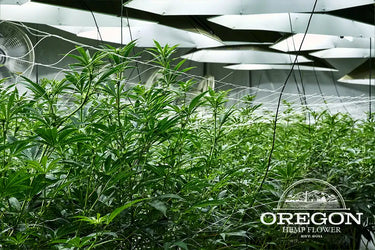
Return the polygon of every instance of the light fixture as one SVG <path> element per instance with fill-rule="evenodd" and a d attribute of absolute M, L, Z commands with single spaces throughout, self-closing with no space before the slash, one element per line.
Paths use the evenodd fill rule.
<path fill-rule="evenodd" d="M 372 49 L 371 51 L 367 48 L 330 48 L 332 49 L 328 49 L 312 53 L 309 54 L 312 55 L 312 56 L 325 59 L 332 58 L 370 58 L 370 52 L 373 58 L 375 55 L 375 49 Z"/>
<path fill-rule="evenodd" d="M 218 2 L 218 0 L 165 0 L 133 0 L 124 4 L 125 7 L 153 13 L 161 15 L 216 15 L 239 14 L 273 13 L 292 12 L 310 12 L 314 4 L 315 0 L 290 0 L 286 1 L 274 0 L 246 0 L 248 1 L 238 0 L 222 1 Z M 319 0 L 315 8 L 315 12 L 324 12 L 370 4 L 374 2 L 372 0 Z"/>
<path fill-rule="evenodd" d="M 0 3 L 2 5 L 22 5 L 26 3 L 30 2 L 30 0 L 1 0 Z"/>
<path fill-rule="evenodd" d="M 375 61 L 373 58 L 371 61 L 371 66 L 370 63 L 370 59 L 369 59 L 362 64 L 349 73 L 338 80 L 340 82 L 348 83 L 352 84 L 367 85 L 371 82 L 372 83 L 370 84 L 375 86 Z M 371 74 L 371 78 L 370 80 L 370 76 Z"/>
<path fill-rule="evenodd" d="M 225 68 L 235 70 L 246 70 L 250 71 L 263 70 L 289 70 L 293 67 L 292 66 L 291 64 L 238 64 L 234 65 L 231 65 L 223 67 Z M 302 65 L 295 65 L 292 70 L 311 71 L 329 71 L 333 72 L 338 70 L 335 69 L 322 67 L 318 67 Z"/>
<path fill-rule="evenodd" d="M 158 24 L 145 22 L 143 25 L 137 26 L 131 26 L 129 32 L 129 27 L 124 27 L 122 33 L 120 27 L 99 27 L 100 37 L 97 29 L 93 28 L 89 30 L 85 30 L 77 34 L 78 36 L 93 39 L 102 39 L 107 42 L 120 43 L 127 43 L 133 40 L 137 40 L 137 46 L 144 47 L 154 47 L 154 40 L 157 40 L 164 47 L 166 44 L 173 45 L 179 44 L 179 47 L 194 48 L 205 48 L 221 46 L 223 45 L 220 41 L 211 37 L 205 35 L 174 28 Z M 121 40 L 121 34 L 123 35 Z"/>
<path fill-rule="evenodd" d="M 243 15 L 226 15 L 209 18 L 208 20 L 214 23 L 236 30 L 259 30 L 280 32 L 289 33 L 304 33 L 310 18 L 311 14 L 307 13 L 279 13 L 277 14 L 265 14 Z M 374 37 L 374 26 L 372 25 L 326 14 L 314 14 L 308 29 L 308 34 L 317 34 L 328 35 L 343 36 L 366 37 Z"/>
<path fill-rule="evenodd" d="M 296 56 L 283 53 L 272 52 L 252 47 L 254 48 L 242 49 L 207 49 L 201 50 L 182 56 L 182 58 L 198 62 L 213 63 L 242 64 L 292 64 Z M 308 62 L 312 61 L 303 56 L 298 56 L 298 62 L 301 63 Z"/>
<path fill-rule="evenodd" d="M 327 35 L 311 34 L 306 34 L 304 39 L 304 34 L 298 33 L 272 45 L 270 48 L 286 52 L 294 52 L 299 50 L 304 51 L 320 50 L 334 48 L 368 48 L 369 44 L 368 42 L 368 38 L 357 38 L 349 36 L 342 37 L 336 36 Z M 300 48 L 302 41 L 303 41 L 302 47 Z"/>
<path fill-rule="evenodd" d="M 16 21 L 23 22 L 44 24 L 57 27 L 61 26 L 95 27 L 96 23 L 100 26 L 121 27 L 121 18 L 116 16 L 98 13 L 94 13 L 95 19 L 94 21 L 92 12 L 75 9 L 44 4 L 34 2 L 30 2 L 20 6 L 14 5 L 1 5 L 0 12 L 0 16 L 2 20 Z M 140 24 L 145 21 L 131 19 L 132 25 Z M 127 25 L 127 20 L 123 19 L 123 25 Z"/>

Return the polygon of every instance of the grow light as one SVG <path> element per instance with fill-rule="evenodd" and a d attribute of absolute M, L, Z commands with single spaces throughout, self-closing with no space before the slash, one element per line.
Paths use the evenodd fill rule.
<path fill-rule="evenodd" d="M 144 47 L 154 47 L 154 40 L 156 40 L 163 46 L 167 44 L 179 44 L 179 47 L 198 48 L 203 48 L 220 46 L 224 45 L 220 41 L 202 34 L 187 31 L 168 27 L 163 25 L 145 22 L 145 24 L 141 26 L 132 26 L 131 28 L 132 36 L 130 36 L 129 27 L 124 27 L 122 33 L 120 27 L 99 27 L 100 36 L 96 28 L 92 28 L 91 30 L 81 32 L 77 34 L 78 36 L 93 39 L 97 39 L 101 36 L 104 41 L 116 43 L 121 43 L 121 34 L 123 35 L 122 39 L 124 44 L 137 39 L 137 46 Z"/>
<path fill-rule="evenodd" d="M 246 1 L 240 0 L 223 1 L 211 0 L 181 0 L 177 1 L 173 0 L 134 0 L 124 4 L 126 7 L 149 12 L 161 15 L 213 15 L 236 14 L 274 13 L 289 12 L 310 12 L 314 4 L 315 0 L 290 0 L 286 1 L 274 0 L 264 0 L 260 1 L 256 0 L 250 0 Z M 359 6 L 373 3 L 373 0 L 334 0 L 319 0 L 315 9 L 318 12 L 323 12 Z"/>
<path fill-rule="evenodd" d="M 30 2 L 30 0 L 1 0 L 0 3 L 0 4 L 9 5 L 20 5 L 24 4 L 28 2 Z"/>
<path fill-rule="evenodd" d="M 312 53 L 309 54 L 311 55 L 320 58 L 369 58 L 370 56 L 370 51 L 367 47 L 367 49 L 363 48 L 332 48 L 330 49 L 324 50 Z M 375 49 L 372 49 L 371 52 L 372 57 L 374 57 L 375 55 Z"/>
<path fill-rule="evenodd" d="M 260 70 L 290 70 L 292 67 L 292 65 L 282 64 L 236 64 L 238 65 L 233 65 L 225 66 L 224 68 L 235 70 L 247 70 L 251 71 Z M 329 71 L 334 72 L 332 71 L 337 71 L 336 69 L 320 67 L 309 66 L 301 65 L 295 65 L 292 70 L 312 71 Z"/>
<path fill-rule="evenodd" d="M 199 62 L 214 63 L 242 64 L 292 64 L 295 57 L 296 56 L 287 54 L 281 53 L 258 50 L 254 48 L 252 49 L 243 50 L 239 49 L 235 50 L 236 49 L 207 49 L 194 52 L 181 57 L 190 60 Z M 298 56 L 298 63 L 308 62 L 312 61 L 302 56 Z"/>
<path fill-rule="evenodd" d="M 338 80 L 340 82 L 363 85 L 369 85 L 370 81 L 370 70 L 371 72 L 371 85 L 375 85 L 375 60 L 372 60 L 371 69 L 370 68 L 370 64 L 369 59 L 349 73 Z"/>
<path fill-rule="evenodd" d="M 290 13 L 290 20 L 288 13 L 279 13 L 277 14 L 265 14 L 243 15 L 227 15 L 210 18 L 208 20 L 212 22 L 232 29 L 241 30 L 260 30 L 280 32 L 291 33 L 304 33 L 306 29 L 311 14 L 301 13 Z M 343 18 L 324 14 L 314 14 L 307 33 L 311 34 L 334 35 L 339 36 L 370 37 L 374 37 L 374 27 L 375 26 Z"/>
<path fill-rule="evenodd" d="M 310 34 L 306 34 L 304 41 L 303 39 L 304 35 L 303 33 L 298 33 L 283 40 L 271 46 L 271 48 L 285 52 L 298 51 L 300 47 L 303 40 L 301 51 L 318 50 L 343 47 L 344 48 L 369 48 L 369 39 L 365 38 L 357 38 L 349 36 L 343 37 L 326 35 Z M 375 48 L 375 41 L 372 46 Z"/>
<path fill-rule="evenodd" d="M 32 2 L 30 2 L 20 6 L 14 5 L 1 5 L 0 14 L 2 20 L 6 20 L 24 22 L 45 24 L 57 27 L 71 26 L 76 27 L 95 27 L 96 25 L 91 12 L 68 8 Z M 96 21 L 99 26 L 121 27 L 121 19 L 113 15 L 110 15 L 98 13 L 94 13 Z M 131 19 L 132 25 L 140 25 L 145 22 L 143 21 Z M 126 20 L 123 20 L 123 25 L 127 25 Z"/>
<path fill-rule="evenodd" d="M 83 37 L 95 39 L 101 39 L 96 27 L 96 23 L 98 24 L 101 36 L 104 41 L 117 43 L 121 43 L 121 19 L 117 16 L 95 13 L 95 21 L 92 17 L 92 12 L 85 11 L 31 2 L 21 6 L 4 5 L 0 9 L 0 14 L 2 20 L 6 20 L 45 24 L 77 35 Z M 155 46 L 153 40 L 158 40 L 162 45 L 169 44 L 178 44 L 182 47 L 204 48 L 224 45 L 219 41 L 221 40 L 203 34 L 167 27 L 153 22 L 131 19 L 124 19 L 122 25 L 126 28 L 123 28 L 123 42 L 127 43 L 134 39 L 138 39 L 137 45 L 145 47 Z M 127 20 L 131 26 L 132 36 L 131 40 Z"/>
<path fill-rule="evenodd" d="M 368 79 L 351 79 L 344 77 L 337 80 L 340 82 L 351 84 L 362 85 L 369 85 L 370 80 Z M 375 79 L 372 79 L 371 81 L 371 85 L 374 86 L 375 86 Z"/>

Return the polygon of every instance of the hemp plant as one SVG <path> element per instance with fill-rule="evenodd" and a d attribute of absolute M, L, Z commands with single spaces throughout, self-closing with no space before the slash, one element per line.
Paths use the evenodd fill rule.
<path fill-rule="evenodd" d="M 310 126 L 286 103 L 288 110 L 280 119 L 272 164 L 268 177 L 254 202 L 254 195 L 264 173 L 264 164 L 272 138 L 271 121 L 263 118 L 259 105 L 254 103 L 254 97 L 246 96 L 241 103 L 229 107 L 227 102 L 230 92 L 212 90 L 193 94 L 194 84 L 198 81 L 186 73 L 192 68 L 175 56 L 176 46 L 162 46 L 155 41 L 155 47 L 143 52 L 152 56 L 152 62 L 161 75 L 150 87 L 143 82 L 131 83 L 129 76 L 139 60 L 139 54 L 134 52 L 136 43 L 132 42 L 120 48 L 106 46 L 96 52 L 79 47 L 71 56 L 75 62 L 67 67 L 63 78 L 58 80 L 42 79 L 38 83 L 25 77 L 23 83 L 28 89 L 28 94 L 20 94 L 14 84 L 6 88 L 3 80 L 0 84 L 0 242 L 1 248 L 38 249 L 219 249 L 274 249 L 298 247 L 309 247 L 308 243 L 297 244 L 283 240 L 283 235 L 274 227 L 264 227 L 259 220 L 261 214 L 272 210 L 283 192 L 291 183 L 304 178 L 317 178 L 326 180 L 339 189 L 353 211 L 362 212 L 368 217 L 375 212 L 374 194 L 374 125 L 372 121 L 357 121 L 345 114 L 313 113 L 314 121 Z M 345 247 L 356 248 L 361 235 L 372 241 L 373 227 L 369 220 L 345 235 Z"/>

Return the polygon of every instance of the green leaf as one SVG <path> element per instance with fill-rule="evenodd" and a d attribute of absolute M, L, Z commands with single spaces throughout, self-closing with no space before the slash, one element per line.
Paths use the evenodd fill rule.
<path fill-rule="evenodd" d="M 21 205 L 17 198 L 13 197 L 10 197 L 12 198 L 8 198 L 10 199 L 8 200 L 11 207 L 18 211 L 22 210 L 21 209 Z"/>
<path fill-rule="evenodd" d="M 198 106 L 203 104 L 204 103 L 200 101 L 202 97 L 206 95 L 207 91 L 206 91 L 194 97 L 191 101 L 189 105 L 189 112 L 190 114 L 193 113 Z"/>
<path fill-rule="evenodd" d="M 28 78 L 24 76 L 21 75 L 21 76 L 25 81 L 26 79 L 26 83 L 24 83 L 28 89 L 32 91 L 34 93 L 34 97 L 37 98 L 44 97 L 42 98 L 47 98 L 47 94 L 45 89 L 40 85 L 39 84 L 34 82 Z"/>
<path fill-rule="evenodd" d="M 166 218 L 166 214 L 167 208 L 164 202 L 163 202 L 159 200 L 155 200 L 149 203 L 149 205 L 153 207 L 157 210 L 163 213 L 163 214 Z"/>
<path fill-rule="evenodd" d="M 180 241 L 173 243 L 172 247 L 173 246 L 176 246 L 186 250 L 188 250 L 188 248 L 187 244 L 181 241 Z"/>
<path fill-rule="evenodd" d="M 190 212 L 192 210 L 196 208 L 202 208 L 210 206 L 216 206 L 225 204 L 225 201 L 223 200 L 211 200 L 207 201 L 201 202 L 195 204 L 185 212 Z"/>
<path fill-rule="evenodd" d="M 57 128 L 53 127 L 55 128 L 37 128 L 35 131 L 35 133 L 41 137 L 43 139 L 42 142 L 48 145 L 52 146 L 56 145 L 58 136 L 57 135 Z"/>
<path fill-rule="evenodd" d="M 107 225 L 111 223 L 113 219 L 117 216 L 124 210 L 131 207 L 136 204 L 145 200 L 147 200 L 150 198 L 141 198 L 143 199 L 138 199 L 130 202 L 114 210 L 108 217 L 106 223 Z"/>
<path fill-rule="evenodd" d="M 157 197 L 160 199 L 165 199 L 163 198 L 172 199 L 184 199 L 178 195 L 174 194 L 164 194 Z"/>

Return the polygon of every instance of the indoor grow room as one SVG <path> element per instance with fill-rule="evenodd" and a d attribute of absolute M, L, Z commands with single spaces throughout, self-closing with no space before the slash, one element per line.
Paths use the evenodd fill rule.
<path fill-rule="evenodd" d="M 375 0 L 293 0 L 233 1 L 205 0 L 106 0 L 52 1 L 2 0 L 0 6 L 0 244 L 2 249 L 374 249 L 375 153 L 373 91 L 375 72 Z"/>

